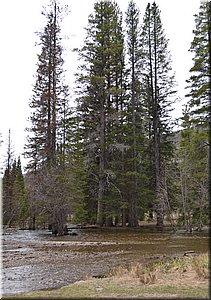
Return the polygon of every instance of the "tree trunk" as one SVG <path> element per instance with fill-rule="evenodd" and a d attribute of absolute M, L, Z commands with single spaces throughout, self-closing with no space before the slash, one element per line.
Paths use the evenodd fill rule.
<path fill-rule="evenodd" d="M 136 109 L 135 88 L 135 65 L 134 56 L 133 54 L 132 63 L 132 95 L 131 99 L 132 109 L 132 158 L 133 162 L 132 166 L 132 170 L 135 174 L 132 180 L 133 184 L 131 188 L 130 197 L 130 212 L 129 217 L 130 215 L 129 226 L 131 227 L 135 227 L 138 225 L 137 208 L 137 184 L 138 186 L 137 177 L 137 164 L 136 159 L 137 155 L 136 146 Z"/>
<path fill-rule="evenodd" d="M 104 104 L 103 102 L 101 111 L 100 128 L 100 151 L 99 170 L 99 177 L 98 194 L 98 198 L 97 215 L 97 219 L 96 224 L 100 226 L 104 225 L 103 224 L 103 217 L 104 211 L 103 198 L 105 190 L 105 111 Z"/>
<path fill-rule="evenodd" d="M 51 153 L 51 158 L 52 162 L 50 162 L 54 165 L 55 164 L 56 156 L 56 107 L 57 103 L 56 88 L 56 63 L 56 31 L 57 27 L 56 23 L 57 19 L 56 8 L 56 3 L 55 1 L 54 8 L 54 17 L 53 36 L 53 67 L 52 71 L 53 75 L 53 82 L 52 86 L 53 90 L 52 112 L 52 129 L 51 136 L 52 134 L 51 141 L 51 148 L 52 146 Z"/>
<path fill-rule="evenodd" d="M 131 203 L 130 202 L 129 209 L 129 215 L 128 226 L 131 227 L 136 227 L 138 226 L 137 211 L 136 202 L 134 194 L 134 190 L 131 190 L 129 194 L 129 198 Z M 134 189 L 134 186 L 133 187 Z"/>
<path fill-rule="evenodd" d="M 36 219 L 35 214 L 34 214 L 31 219 L 29 225 L 29 230 L 35 230 L 36 228 Z"/>
<path fill-rule="evenodd" d="M 116 227 L 119 223 L 119 216 L 117 214 L 114 219 L 114 226 Z"/>
<path fill-rule="evenodd" d="M 106 226 L 108 227 L 112 227 L 113 225 L 113 220 L 112 216 L 107 216 L 106 219 Z"/>
<path fill-rule="evenodd" d="M 157 224 L 157 226 L 163 226 L 163 218 L 164 216 L 161 191 L 161 174 L 160 169 L 161 171 L 160 154 L 160 144 L 159 123 L 158 107 L 159 103 L 158 95 L 157 70 L 157 41 L 156 26 L 156 22 L 154 22 L 154 85 L 153 106 L 153 120 L 154 142 L 154 148 L 155 170 L 155 186 L 156 202 Z"/>
<path fill-rule="evenodd" d="M 58 236 L 63 236 L 64 234 L 64 227 L 63 223 L 60 223 L 57 225 L 58 229 Z"/>
<path fill-rule="evenodd" d="M 122 227 L 126 227 L 126 208 L 122 208 Z"/>

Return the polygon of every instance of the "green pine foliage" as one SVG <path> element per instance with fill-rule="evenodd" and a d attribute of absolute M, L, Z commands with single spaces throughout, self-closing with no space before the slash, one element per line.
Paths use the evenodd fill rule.
<path fill-rule="evenodd" d="M 124 167 L 124 174 L 126 185 L 124 193 L 128 203 L 128 220 L 129 226 L 133 227 L 138 225 L 138 214 L 139 200 L 141 198 L 141 190 L 143 190 L 143 183 L 141 174 L 139 170 L 141 166 L 140 162 L 142 159 L 142 152 L 141 154 L 142 147 L 139 146 L 143 144 L 142 115 L 142 108 L 140 84 L 140 56 L 139 15 L 139 11 L 134 2 L 130 0 L 126 14 L 127 34 L 127 47 L 128 60 L 127 69 L 128 77 L 127 75 L 128 94 L 127 113 L 126 115 L 127 119 L 125 129 L 127 133 L 126 140 L 129 148 L 124 158 L 125 162 Z M 128 194 L 128 186 L 132 187 L 131 188 Z"/>
<path fill-rule="evenodd" d="M 189 108 L 184 109 L 183 123 L 183 127 L 180 133 L 180 138 L 179 149 L 177 153 L 179 159 L 178 161 L 180 177 L 180 200 L 179 207 L 182 214 L 181 220 L 188 231 L 191 231 L 193 227 L 197 227 L 200 231 L 204 225 L 207 224 L 209 218 L 208 183 L 208 156 L 209 152 L 208 143 L 208 137 L 206 132 L 202 129 L 201 130 L 196 127 L 191 125 L 191 115 L 189 112 Z"/>
<path fill-rule="evenodd" d="M 3 225 L 11 226 L 14 221 L 17 211 L 17 207 L 14 196 L 14 185 L 16 173 L 16 162 L 14 159 L 12 145 L 11 137 L 11 133 L 10 128 L 8 134 L 7 155 L 6 162 L 6 166 L 3 177 L 2 184 L 2 190 L 3 210 Z"/>
<path fill-rule="evenodd" d="M 113 162 L 119 149 L 124 147 L 119 134 L 121 129 L 124 98 L 123 82 L 124 70 L 124 50 L 122 30 L 122 16 L 116 3 L 109 1 L 98 1 L 94 7 L 94 14 L 89 17 L 87 29 L 87 35 L 84 43 L 84 47 L 79 51 L 79 55 L 84 63 L 81 66 L 82 73 L 78 75 L 78 81 L 80 88 L 77 109 L 80 129 L 84 145 L 86 165 L 90 192 L 88 197 L 97 201 L 97 223 L 101 225 L 106 221 L 106 211 L 115 210 L 108 199 L 110 199 L 110 186 L 113 184 L 112 179 L 113 169 L 112 171 Z"/>
<path fill-rule="evenodd" d="M 191 45 L 191 51 L 194 55 L 190 78 L 188 82 L 190 91 L 187 108 L 184 112 L 180 131 L 173 132 L 173 121 L 170 115 L 173 103 L 177 100 L 174 73 L 171 66 L 171 56 L 168 49 L 168 43 L 162 23 L 160 10 L 156 3 L 148 4 L 141 25 L 139 10 L 134 1 L 130 0 L 124 19 L 117 2 L 99 0 L 94 4 L 93 12 L 88 18 L 84 43 L 81 48 L 77 49 L 80 65 L 76 75 L 77 91 L 76 107 L 69 107 L 69 88 L 64 82 L 63 53 L 60 24 L 62 11 L 57 1 L 51 1 L 50 9 L 44 12 L 47 21 L 43 31 L 39 33 L 41 50 L 38 59 L 36 78 L 32 97 L 29 104 L 31 112 L 25 153 L 29 160 L 26 176 L 22 174 L 20 159 L 12 164 L 11 158 L 9 154 L 3 182 L 4 216 L 4 224 L 18 223 L 22 227 L 28 220 L 30 229 L 35 229 L 39 225 L 51 224 L 52 232 L 63 235 L 66 221 L 83 224 L 96 224 L 100 226 L 114 226 L 118 225 L 136 227 L 147 215 L 150 219 L 155 211 L 157 216 L 157 225 L 163 226 L 166 217 L 175 229 L 177 218 L 190 231 L 194 227 L 201 229 L 208 221 L 208 123 L 209 109 L 208 100 L 210 95 L 209 78 L 210 73 L 209 58 L 209 8 L 208 1 L 202 1 L 199 13 L 196 17 L 195 37 Z"/>
<path fill-rule="evenodd" d="M 16 214 L 16 207 L 14 203 L 13 192 L 13 183 L 10 169 L 6 168 L 6 169 L 3 176 L 3 185 L 2 183 L 3 189 L 2 195 L 3 205 L 3 225 L 6 225 L 11 226 L 13 220 Z"/>
<path fill-rule="evenodd" d="M 26 195 L 25 185 L 24 181 L 24 177 L 22 173 L 22 171 L 20 158 L 19 156 L 16 166 L 16 175 L 14 185 L 14 191 L 16 200 L 18 207 L 18 214 L 17 212 L 18 221 L 21 227 L 24 228 L 26 227 L 26 223 L 25 222 L 27 221 L 29 214 L 29 204 Z"/>
<path fill-rule="evenodd" d="M 190 113 L 195 124 L 206 128 L 208 125 L 208 121 L 210 110 L 210 62 L 211 48 L 210 44 L 209 37 L 211 30 L 211 22 L 210 18 L 211 13 L 210 2 L 211 1 L 203 0 L 200 6 L 199 13 L 195 15 L 195 29 L 193 30 L 194 38 L 191 44 L 190 51 L 193 55 L 193 65 L 190 71 L 190 78 L 187 80 L 189 92 L 186 96 L 190 99 L 188 103 L 191 109 Z"/>
<path fill-rule="evenodd" d="M 33 90 L 33 95 L 29 104 L 31 111 L 30 120 L 30 127 L 26 129 L 29 133 L 27 137 L 27 142 L 25 148 L 25 155 L 29 160 L 27 168 L 28 170 L 36 172 L 39 168 L 45 165 L 52 166 L 57 162 L 57 151 L 64 153 L 67 130 L 66 125 L 69 114 L 68 102 L 69 98 L 68 88 L 63 79 L 64 72 L 62 68 L 64 62 L 62 56 L 61 34 L 60 23 L 62 15 L 62 8 L 58 6 L 56 2 L 52 1 L 50 8 L 43 13 L 47 19 L 47 23 L 42 32 L 38 33 L 40 40 L 41 52 L 38 56 L 38 65 L 35 84 Z"/>
<path fill-rule="evenodd" d="M 154 192 L 155 198 L 152 205 L 157 213 L 157 224 L 162 225 L 166 206 L 163 193 L 163 167 L 165 164 L 166 160 L 170 159 L 173 153 L 172 133 L 173 124 L 171 120 L 170 113 L 172 109 L 172 104 L 176 101 L 175 82 L 174 74 L 171 67 L 171 57 L 168 48 L 168 41 L 165 35 L 161 20 L 160 11 L 155 1 L 152 5 L 148 4 L 144 17 L 141 35 L 141 56 L 142 76 L 141 78 L 144 115 L 143 121 L 145 134 L 145 142 L 147 146 L 145 150 L 146 158 L 148 155 L 148 175 L 151 180 L 151 190 Z"/>
<path fill-rule="evenodd" d="M 24 229 L 28 220 L 29 214 L 28 209 L 29 205 L 26 197 L 26 193 L 24 179 L 22 172 L 20 157 L 19 157 L 17 163 L 15 159 L 11 166 L 5 170 L 3 178 L 3 225 L 10 226 L 17 225 Z"/>
<path fill-rule="evenodd" d="M 188 99 L 187 105 L 183 113 L 180 150 L 181 172 L 181 189 L 183 204 L 183 213 L 184 221 L 188 230 L 194 225 L 201 229 L 204 224 L 209 220 L 208 211 L 209 167 L 209 127 L 211 86 L 210 88 L 211 52 L 211 41 L 210 37 L 211 31 L 211 10 L 210 1 L 203 0 L 200 5 L 199 12 L 195 16 L 195 22 L 194 37 L 190 49 L 193 54 L 193 66 L 190 70 L 190 78 L 187 80 L 189 92 L 187 95 Z"/>
<path fill-rule="evenodd" d="M 80 188 L 81 181 L 75 182 L 76 175 L 72 172 L 75 161 L 71 151 L 74 151 L 72 133 L 72 112 L 69 106 L 69 89 L 64 80 L 63 60 L 62 55 L 63 49 L 61 43 L 61 29 L 60 24 L 63 16 L 66 11 L 66 7 L 62 7 L 55 1 L 51 1 L 49 8 L 43 13 L 47 21 L 43 31 L 38 34 L 40 39 L 41 52 L 38 56 L 38 64 L 36 79 L 30 104 L 31 109 L 29 133 L 27 143 L 25 147 L 25 155 L 29 160 L 26 177 L 27 195 L 30 205 L 30 228 L 35 229 L 37 221 L 39 224 L 41 220 L 50 224 L 53 232 L 60 235 L 64 234 L 64 226 L 71 214 L 72 204 L 77 196 L 76 188 Z"/>

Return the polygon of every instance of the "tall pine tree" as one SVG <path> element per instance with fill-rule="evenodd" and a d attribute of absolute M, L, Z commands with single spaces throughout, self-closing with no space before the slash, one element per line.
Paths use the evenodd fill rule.
<path fill-rule="evenodd" d="M 16 205 L 14 197 L 14 183 L 15 179 L 16 163 L 13 156 L 14 156 L 12 146 L 11 136 L 11 132 L 9 128 L 8 138 L 7 151 L 6 166 L 3 177 L 2 185 L 3 191 L 2 190 L 3 210 L 3 224 L 6 225 L 10 226 L 14 220 L 15 218 L 17 208 Z"/>
<path fill-rule="evenodd" d="M 65 84 L 64 75 L 62 54 L 63 50 L 61 42 L 61 31 L 60 24 L 66 7 L 61 7 L 56 0 L 52 0 L 49 7 L 43 13 L 47 20 L 47 23 L 43 31 L 39 33 L 40 40 L 41 52 L 38 56 L 38 65 L 36 77 L 36 82 L 33 91 L 33 95 L 30 104 L 31 111 L 28 141 L 25 147 L 25 154 L 29 161 L 27 166 L 28 172 L 27 188 L 34 190 L 30 182 L 32 179 L 36 185 L 37 192 L 34 194 L 29 190 L 27 191 L 30 196 L 31 201 L 32 227 L 35 227 L 35 214 L 40 213 L 48 217 L 48 221 L 54 226 L 54 233 L 63 234 L 64 224 L 70 211 L 71 194 L 69 190 L 69 184 L 70 178 L 68 166 L 70 165 L 67 153 L 68 137 L 69 132 L 68 127 L 70 117 L 69 98 L 68 86 Z M 64 203 L 59 204 L 62 198 Z M 37 205 L 33 205 L 36 201 Z M 62 196 L 62 189 L 64 195 Z"/>
<path fill-rule="evenodd" d="M 21 161 L 19 156 L 17 161 L 16 168 L 16 173 L 14 185 L 14 190 L 15 200 L 17 204 L 18 208 L 16 219 L 19 224 L 19 225 L 21 228 L 25 228 L 26 226 L 26 222 L 29 216 L 29 204 L 28 200 L 26 196 L 25 184 L 24 177 L 22 172 Z"/>
<path fill-rule="evenodd" d="M 199 10 L 199 13 L 195 15 L 195 21 L 194 38 L 191 44 L 190 50 L 193 54 L 193 66 L 190 70 L 191 76 L 187 81 L 188 87 L 190 91 L 187 96 L 189 99 L 188 104 L 191 109 L 192 122 L 196 125 L 202 127 L 208 128 L 208 120 L 210 112 L 210 93 L 211 71 L 210 69 L 211 59 L 211 6 L 210 1 L 206 0 L 202 0 Z"/>
<path fill-rule="evenodd" d="M 193 226 L 196 229 L 201 230 L 203 226 L 207 224 L 209 216 L 208 213 L 209 209 L 208 208 L 209 204 L 208 199 L 208 151 L 206 134 L 200 131 L 198 127 L 192 126 L 192 121 L 190 111 L 190 107 L 188 105 L 183 112 L 182 123 L 182 128 L 180 132 L 180 140 L 178 144 L 177 157 L 177 163 L 179 167 L 180 178 L 179 182 L 180 190 L 180 198 L 179 209 L 182 213 L 182 220 L 187 230 L 192 231 Z"/>
<path fill-rule="evenodd" d="M 117 140 L 120 119 L 123 108 L 123 79 L 124 57 L 123 52 L 122 17 L 116 2 L 107 1 L 99 1 L 94 6 L 94 13 L 88 18 L 87 36 L 84 43 L 84 47 L 79 51 L 80 58 L 85 62 L 81 67 L 82 72 L 78 77 L 78 81 L 80 85 L 80 97 L 78 100 L 78 115 L 81 121 L 80 124 L 86 157 L 89 186 L 89 194 L 96 208 L 96 224 L 103 225 L 106 221 L 111 223 L 111 209 L 114 204 L 111 200 L 110 195 L 112 180 L 115 176 L 112 169 L 113 163 L 114 153 L 120 145 L 118 138 Z"/>
<path fill-rule="evenodd" d="M 193 66 L 190 70 L 190 78 L 187 80 L 189 92 L 187 95 L 188 99 L 187 105 L 182 118 L 184 127 L 181 133 L 183 138 L 181 144 L 181 157 L 180 161 L 183 162 L 182 169 L 182 174 L 186 174 L 187 177 L 181 183 L 181 188 L 183 192 L 182 197 L 189 209 L 189 215 L 184 211 L 185 222 L 191 226 L 196 225 L 200 230 L 207 219 L 206 211 L 208 207 L 209 171 L 208 173 L 209 157 L 209 133 L 211 106 L 210 102 L 211 98 L 211 5 L 210 1 L 202 0 L 199 9 L 199 13 L 195 15 L 195 22 L 194 37 L 190 49 L 193 54 Z"/>
<path fill-rule="evenodd" d="M 145 143 L 144 138 L 144 117 L 145 113 L 143 91 L 141 84 L 142 78 L 142 51 L 140 31 L 141 29 L 139 24 L 140 14 L 139 10 L 134 2 L 130 0 L 126 16 L 127 33 L 126 38 L 127 54 L 128 60 L 127 65 L 128 73 L 127 71 L 128 89 L 127 124 L 127 140 L 129 147 L 127 154 L 127 159 L 126 176 L 128 185 L 132 188 L 128 189 L 128 203 L 129 209 L 128 222 L 129 226 L 138 226 L 138 220 L 142 219 L 144 211 L 146 210 L 149 197 L 146 195 L 151 193 L 147 187 L 148 178 L 147 178 L 145 162 L 146 158 L 144 148 Z"/>
<path fill-rule="evenodd" d="M 157 214 L 157 225 L 162 226 L 165 208 L 165 203 L 163 193 L 163 173 L 165 162 L 172 153 L 171 131 L 172 131 L 170 118 L 171 104 L 176 100 L 172 97 L 175 93 L 174 89 L 175 81 L 171 66 L 171 58 L 168 49 L 168 41 L 165 35 L 161 20 L 160 11 L 155 1 L 152 5 L 148 4 L 144 18 L 141 36 L 141 41 L 142 47 L 141 51 L 142 59 L 142 86 L 145 105 L 145 118 L 144 122 L 145 126 L 145 133 L 146 139 L 145 141 L 148 145 L 149 174 L 151 189 L 154 193 L 155 200 L 153 202 L 154 208 Z"/>
<path fill-rule="evenodd" d="M 54 165 L 57 160 L 58 143 L 60 145 L 59 149 L 64 148 L 65 142 L 64 140 L 65 136 L 64 128 L 61 130 L 61 124 L 64 124 L 68 109 L 68 87 L 64 83 L 64 77 L 62 51 L 60 27 L 61 16 L 61 11 L 62 11 L 55 1 L 51 0 L 50 11 L 46 10 L 43 14 L 47 17 L 47 24 L 42 32 L 39 33 L 41 50 L 41 54 L 38 55 L 38 66 L 35 85 L 33 91 L 33 95 L 29 105 L 31 109 L 31 115 L 29 119 L 31 123 L 29 128 L 27 129 L 29 133 L 27 143 L 25 147 L 25 154 L 28 159 L 29 157 L 28 169 L 36 172 L 37 168 L 44 165 L 49 167 Z"/>

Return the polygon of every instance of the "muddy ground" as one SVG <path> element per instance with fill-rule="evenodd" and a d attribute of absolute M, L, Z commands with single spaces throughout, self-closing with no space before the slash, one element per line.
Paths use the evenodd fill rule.
<path fill-rule="evenodd" d="M 8 294 L 20 292 L 25 292 L 33 290 L 44 289 L 57 288 L 82 279 L 93 276 L 100 277 L 116 265 L 126 265 L 132 262 L 142 262 L 158 255 L 166 255 L 166 251 L 173 256 L 176 252 L 182 255 L 182 252 L 192 250 L 202 252 L 206 252 L 208 248 L 208 236 L 184 239 L 176 236 L 172 239 L 172 235 L 152 235 L 149 239 L 149 235 L 139 237 L 139 233 L 133 231 L 127 238 L 123 232 L 119 234 L 117 239 L 116 231 L 109 235 L 95 232 L 93 233 L 79 231 L 77 236 L 54 237 L 47 230 L 43 231 L 29 231 L 11 230 L 4 233 L 3 238 L 3 252 L 2 256 L 3 270 L 2 275 L 3 287 L 3 294 Z M 201 248 L 193 247 L 198 244 Z"/>
<path fill-rule="evenodd" d="M 2 258 L 3 266 L 3 294 L 22 292 L 39 289 L 54 288 L 91 276 L 101 276 L 112 267 L 124 261 L 123 254 L 118 250 L 115 256 L 115 262 L 113 255 L 116 253 L 107 251 L 100 251 L 99 246 L 103 246 L 98 242 L 91 244 L 92 247 L 96 246 L 99 251 L 95 252 L 89 251 L 88 253 L 83 250 L 85 244 L 78 243 L 73 241 L 69 242 L 65 241 L 48 241 L 40 243 L 38 240 L 32 241 L 12 240 L 4 241 Z"/>

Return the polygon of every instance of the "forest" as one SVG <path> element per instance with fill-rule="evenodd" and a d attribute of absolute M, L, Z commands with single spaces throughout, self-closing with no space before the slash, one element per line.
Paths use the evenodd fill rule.
<path fill-rule="evenodd" d="M 68 18 L 67 7 L 60 5 L 59 1 L 52 0 L 42 13 L 46 16 L 46 24 L 42 31 L 37 33 L 40 41 L 40 52 L 37 56 L 37 69 L 31 97 L 29 101 L 30 112 L 24 154 L 28 163 L 23 172 L 20 157 L 15 159 L 12 154 L 11 139 L 9 134 L 7 149 L 7 158 L 3 178 L 3 225 L 7 227 L 16 226 L 20 228 L 34 229 L 47 226 L 56 234 L 64 235 L 67 222 L 81 225 L 139 227 L 142 221 L 149 222 L 154 221 L 156 226 L 163 228 L 167 223 L 174 228 L 181 226 L 187 231 L 200 230 L 209 223 L 209 150 L 210 138 L 209 134 L 211 89 L 211 2 L 202 0 L 198 13 L 194 16 L 195 20 L 194 36 L 189 50 L 193 55 L 192 67 L 186 82 L 187 89 L 186 104 L 183 108 L 183 114 L 178 120 L 172 117 L 173 107 L 178 100 L 178 93 L 176 87 L 175 73 L 172 67 L 172 59 L 161 18 L 161 13 L 156 2 L 147 5 L 141 22 L 139 9 L 134 0 L 129 1 L 127 11 L 123 13 L 115 1 L 97 0 L 87 21 L 86 34 L 83 45 L 80 49 L 74 49 L 78 56 L 79 65 L 75 80 L 75 99 L 70 99 L 70 87 L 66 83 L 64 66 L 61 25 L 63 19 Z"/>

